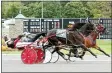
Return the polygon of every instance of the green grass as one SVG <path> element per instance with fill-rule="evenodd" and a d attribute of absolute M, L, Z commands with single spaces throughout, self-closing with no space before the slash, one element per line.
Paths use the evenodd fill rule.
<path fill-rule="evenodd" d="M 106 52 L 106 53 L 111 54 L 111 43 L 112 45 L 111 40 L 97 40 L 97 43 L 99 47 L 102 47 L 100 48 Z M 19 54 L 23 51 L 4 51 L 1 53 L 6 54 Z M 97 50 L 93 48 L 91 48 L 91 52 L 92 51 L 96 54 L 103 54 Z M 86 54 L 91 54 L 87 52 Z"/>
<path fill-rule="evenodd" d="M 111 40 L 97 40 L 97 43 L 100 48 L 106 52 L 106 53 L 111 54 L 111 44 L 112 46 Z M 93 48 L 91 48 L 92 51 L 97 54 L 103 54 L 101 52 Z"/>
<path fill-rule="evenodd" d="M 2 51 L 2 54 L 21 54 L 22 51 Z"/>

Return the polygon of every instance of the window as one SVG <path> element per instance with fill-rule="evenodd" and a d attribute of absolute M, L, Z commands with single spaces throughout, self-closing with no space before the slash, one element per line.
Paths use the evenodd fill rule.
<path fill-rule="evenodd" d="M 28 26 L 28 21 L 24 21 L 24 25 L 27 26 Z"/>

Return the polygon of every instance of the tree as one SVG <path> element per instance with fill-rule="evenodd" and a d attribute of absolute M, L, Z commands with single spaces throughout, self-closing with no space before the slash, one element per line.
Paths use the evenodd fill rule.
<path fill-rule="evenodd" d="M 43 3 L 44 13 L 44 18 L 60 18 L 61 16 L 61 6 L 60 2 L 43 2 L 44 4 Z"/>
<path fill-rule="evenodd" d="M 112 3 L 110 2 L 90 2 L 86 1 L 80 2 L 64 1 L 59 2 L 55 1 L 49 2 L 46 1 L 46 3 L 44 0 L 43 5 L 43 13 L 44 18 L 81 18 L 79 17 L 83 18 L 88 17 L 95 18 L 99 18 L 103 17 L 104 19 L 104 17 L 108 18 L 112 17 L 112 16 L 111 12 L 112 8 L 111 9 Z M 2 0 L 2 18 L 10 18 L 14 17 L 18 14 L 20 9 L 21 9 L 23 15 L 27 17 L 30 17 L 41 18 L 42 12 L 42 2 L 37 1 L 33 2 L 35 1 L 31 1 L 25 2 L 27 1 L 11 2 L 3 2 Z"/>
<path fill-rule="evenodd" d="M 41 16 L 41 3 L 39 2 L 32 2 L 29 4 L 24 6 L 22 10 L 24 15 L 27 17 L 33 17 L 40 18 Z"/>
<path fill-rule="evenodd" d="M 69 2 L 65 5 L 64 9 L 64 13 L 63 17 L 68 18 L 78 18 L 82 17 L 83 18 L 88 16 L 86 12 L 86 7 L 83 7 L 83 4 L 80 2 Z"/>
<path fill-rule="evenodd" d="M 2 2 L 2 18 L 10 18 L 14 17 L 18 14 L 20 9 L 22 5 L 21 2 Z"/>
<path fill-rule="evenodd" d="M 111 2 L 88 2 L 88 6 L 90 7 L 91 13 L 92 15 L 93 13 L 93 18 L 102 18 L 100 17 L 104 18 L 107 17 L 105 18 L 110 18 L 111 16 L 111 8 L 112 10 L 111 6 Z"/>

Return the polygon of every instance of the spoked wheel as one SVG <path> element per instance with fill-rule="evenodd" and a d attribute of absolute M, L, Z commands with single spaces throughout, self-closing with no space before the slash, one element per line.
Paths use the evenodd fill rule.
<path fill-rule="evenodd" d="M 55 51 L 52 55 L 52 59 L 51 59 L 50 63 L 56 63 L 59 59 L 59 54 L 56 52 Z"/>
<path fill-rule="evenodd" d="M 35 63 L 40 64 L 38 63 L 43 63 L 45 55 L 43 50 L 41 49 L 43 48 L 36 48 L 35 50 L 37 54 L 37 58 L 35 62 Z"/>
<path fill-rule="evenodd" d="M 26 50 L 25 48 L 21 54 L 21 59 L 24 64 L 34 64 L 37 59 L 37 54 L 35 50 L 33 49 L 27 48 Z"/>
<path fill-rule="evenodd" d="M 50 51 L 51 55 L 51 60 L 48 62 L 52 63 L 56 63 L 59 59 L 59 54 L 56 52 L 55 51 L 52 55 L 52 52 L 55 50 L 53 49 L 55 48 L 51 47 L 47 49 Z"/>
<path fill-rule="evenodd" d="M 43 50 L 41 49 L 43 48 L 37 48 L 29 46 L 27 47 L 25 47 L 25 48 L 21 54 L 21 58 L 23 63 L 26 64 L 34 64 L 34 63 L 38 64 L 43 62 L 44 58 L 45 55 Z"/>
<path fill-rule="evenodd" d="M 51 52 L 49 50 L 45 49 L 45 58 L 43 62 L 44 63 L 49 63 L 51 61 L 52 57 Z"/>

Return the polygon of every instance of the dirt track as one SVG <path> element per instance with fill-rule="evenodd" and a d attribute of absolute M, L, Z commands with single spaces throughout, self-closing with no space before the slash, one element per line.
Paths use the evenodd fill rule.
<path fill-rule="evenodd" d="M 97 59 L 92 56 L 86 55 L 84 58 L 84 60 L 76 59 L 76 61 L 74 62 L 67 62 L 64 60 L 60 58 L 60 60 L 56 63 L 40 64 L 27 65 L 22 63 L 19 53 L 18 55 L 9 55 L 3 54 L 2 57 L 2 72 L 110 72 L 111 70 L 111 57 L 107 57 L 102 55 L 99 55 Z"/>

